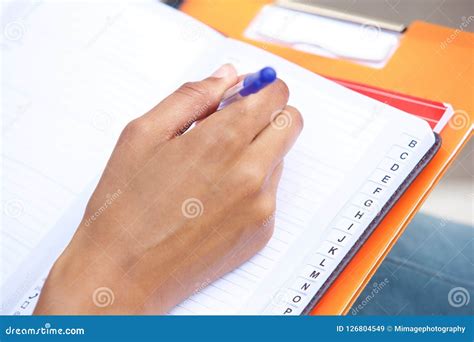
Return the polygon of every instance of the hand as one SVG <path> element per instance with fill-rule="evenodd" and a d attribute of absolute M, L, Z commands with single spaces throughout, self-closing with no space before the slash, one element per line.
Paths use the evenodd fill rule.
<path fill-rule="evenodd" d="M 147 113 L 129 123 L 123 131 L 100 180 L 87 206 L 84 217 L 71 242 L 52 268 L 35 311 L 36 314 L 164 314 L 195 291 L 240 265 L 266 245 L 273 231 L 276 191 L 282 171 L 283 158 L 299 134 L 303 125 L 301 116 L 297 110 L 286 105 L 288 100 L 288 88 L 280 79 L 258 93 L 237 101 L 219 112 L 215 112 L 223 93 L 239 80 L 232 65 L 224 65 L 210 77 L 200 82 L 186 83 Z M 189 126 L 197 120 L 200 124 L 189 131 Z"/>

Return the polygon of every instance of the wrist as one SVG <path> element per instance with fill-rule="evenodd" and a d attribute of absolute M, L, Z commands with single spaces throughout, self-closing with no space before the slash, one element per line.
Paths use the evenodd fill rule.
<path fill-rule="evenodd" d="M 85 227 L 81 224 L 70 243 L 51 269 L 44 286 L 34 314 L 117 314 L 136 313 L 139 309 L 136 303 L 141 303 L 143 292 L 127 275 L 124 269 L 114 259 L 109 256 L 104 248 L 99 245 L 88 235 Z"/>

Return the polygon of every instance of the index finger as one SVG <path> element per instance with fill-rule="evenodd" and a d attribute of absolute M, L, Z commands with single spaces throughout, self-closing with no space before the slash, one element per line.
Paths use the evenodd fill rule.
<path fill-rule="evenodd" d="M 298 110 L 291 106 L 287 106 L 280 112 L 276 112 L 273 116 L 271 121 L 253 141 L 246 152 L 245 158 L 249 158 L 254 163 L 259 163 L 266 172 L 272 172 L 276 165 L 278 165 L 293 145 L 303 128 L 303 120 L 302 116 Z"/>
<path fill-rule="evenodd" d="M 244 144 L 248 144 L 270 123 L 273 114 L 280 111 L 286 106 L 289 96 L 289 91 L 287 86 L 282 80 L 278 79 L 257 93 L 247 96 L 233 103 L 205 119 L 200 128 L 210 131 L 214 129 L 222 130 L 231 127 L 233 132 L 237 131 Z"/>

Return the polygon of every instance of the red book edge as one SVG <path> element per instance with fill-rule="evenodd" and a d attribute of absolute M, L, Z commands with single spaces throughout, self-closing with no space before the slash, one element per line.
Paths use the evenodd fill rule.
<path fill-rule="evenodd" d="M 352 90 L 377 100 L 426 120 L 435 133 L 440 133 L 454 113 L 452 106 L 449 104 L 420 98 L 392 91 L 371 86 L 355 82 L 328 77 L 325 77 L 335 82 Z"/>

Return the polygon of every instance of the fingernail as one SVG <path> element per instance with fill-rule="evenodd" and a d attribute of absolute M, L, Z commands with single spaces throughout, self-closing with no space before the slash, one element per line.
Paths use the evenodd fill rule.
<path fill-rule="evenodd" d="M 231 76 L 236 75 L 236 71 L 233 65 L 228 63 L 229 64 L 225 64 L 220 67 L 211 75 L 212 77 L 223 78 L 227 78 Z"/>

